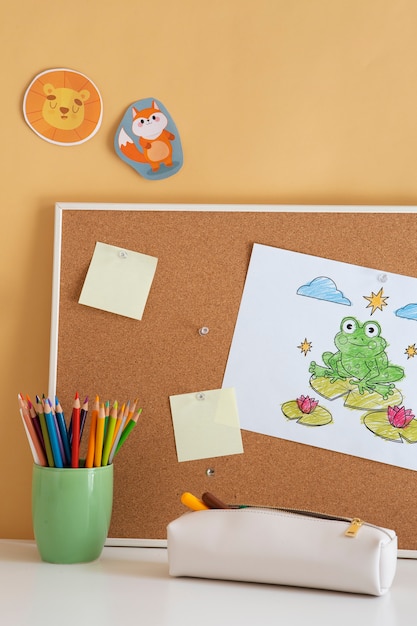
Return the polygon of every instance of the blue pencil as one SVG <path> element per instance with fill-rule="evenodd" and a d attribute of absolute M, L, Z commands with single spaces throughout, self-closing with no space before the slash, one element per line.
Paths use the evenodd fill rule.
<path fill-rule="evenodd" d="M 58 437 L 58 432 L 56 424 L 51 408 L 49 401 L 45 400 L 43 409 L 52 451 L 53 458 L 55 467 L 59 468 L 63 468 L 63 460 L 61 454 Z"/>
<path fill-rule="evenodd" d="M 68 434 L 64 415 L 63 410 L 61 406 L 57 397 L 55 399 L 55 413 L 60 433 L 63 444 L 65 455 L 65 465 L 70 465 L 71 459 L 71 452 Z"/>
<path fill-rule="evenodd" d="M 57 420 L 54 410 L 51 403 L 50 404 L 52 417 L 53 417 L 56 432 L 58 441 L 61 458 L 64 466 L 66 465 L 65 458 L 65 452 L 62 439 Z"/>

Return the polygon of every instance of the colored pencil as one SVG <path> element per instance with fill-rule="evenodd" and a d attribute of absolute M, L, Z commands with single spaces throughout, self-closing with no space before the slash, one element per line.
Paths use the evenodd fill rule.
<path fill-rule="evenodd" d="M 85 424 L 88 413 L 88 395 L 85 399 L 83 404 L 81 408 L 80 417 L 80 429 L 79 440 L 81 443 L 82 436 L 84 429 Z"/>
<path fill-rule="evenodd" d="M 127 424 L 124 429 L 118 443 L 115 454 L 117 453 L 133 429 L 136 425 L 139 417 L 142 411 L 140 408 Z"/>
<path fill-rule="evenodd" d="M 88 443 L 88 447 L 87 451 L 85 467 L 92 468 L 94 463 L 95 445 L 96 436 L 97 420 L 98 415 L 99 411 L 99 397 L 100 396 L 96 395 L 91 416 L 90 429 Z"/>
<path fill-rule="evenodd" d="M 55 397 L 55 414 L 64 449 L 65 465 L 70 465 L 71 461 L 71 451 L 68 434 L 64 413 L 61 405 L 57 397 Z"/>
<path fill-rule="evenodd" d="M 46 398 L 43 403 L 43 411 L 48 431 L 49 438 L 53 456 L 54 466 L 58 468 L 63 468 L 63 462 L 60 449 L 58 437 L 58 429 L 53 415 L 51 406 L 49 401 Z"/>
<path fill-rule="evenodd" d="M 72 430 L 71 455 L 71 468 L 78 468 L 79 464 L 79 450 L 80 416 L 80 402 L 78 392 L 77 392 L 74 400 L 71 420 Z"/>
<path fill-rule="evenodd" d="M 97 419 L 96 436 L 95 445 L 94 466 L 99 467 L 101 466 L 102 453 L 103 445 L 104 434 L 105 418 L 105 408 L 104 403 L 101 403 Z"/>
<path fill-rule="evenodd" d="M 128 415 L 130 402 L 129 404 L 129 400 L 128 402 L 123 404 L 119 411 L 113 436 L 112 447 L 113 447 L 115 439 L 117 438 L 119 430 L 126 415 L 127 416 Z"/>
<path fill-rule="evenodd" d="M 118 401 L 115 401 L 110 412 L 108 420 L 105 438 L 103 446 L 101 465 L 104 466 L 108 464 L 109 456 L 111 449 L 117 418 Z"/>
<path fill-rule="evenodd" d="M 119 441 L 125 426 L 127 419 L 127 415 L 125 412 L 122 417 L 121 423 L 115 437 L 114 437 L 109 457 L 109 459 L 108 463 L 111 464 L 113 461 Z"/>
<path fill-rule="evenodd" d="M 36 432 L 38 437 L 39 442 L 42 447 L 44 453 L 46 456 L 45 450 L 45 446 L 44 442 L 40 423 L 39 418 L 37 414 L 29 396 L 26 396 L 26 405 L 31 419 Z M 23 401 L 23 395 L 22 398 Z"/>
<path fill-rule="evenodd" d="M 41 465 L 40 460 L 35 447 L 34 444 L 33 440 L 30 433 L 28 429 L 27 422 L 24 416 L 24 412 L 20 409 L 19 409 L 22 420 L 22 422 L 27 438 L 31 451 L 34 463 L 38 465 Z M 27 414 L 26 417 L 27 419 Z"/>
<path fill-rule="evenodd" d="M 45 418 L 43 411 L 43 407 L 39 396 L 36 396 L 36 412 L 40 421 L 41 429 L 45 447 L 46 456 L 50 467 L 54 467 L 54 463 L 52 450 Z"/>
<path fill-rule="evenodd" d="M 128 423 L 132 418 L 136 410 L 136 407 L 138 402 L 138 398 L 136 398 L 133 403 L 133 404 L 130 408 L 125 424 L 125 428 L 126 427 Z"/>
<path fill-rule="evenodd" d="M 114 434 L 110 452 L 108 464 L 112 464 L 116 449 L 119 441 L 123 430 L 126 424 L 128 416 L 130 409 L 130 402 L 128 399 L 127 403 L 123 404 L 122 408 L 119 413 Z"/>
<path fill-rule="evenodd" d="M 38 465 L 47 466 L 48 462 L 44 451 L 39 441 L 38 436 L 34 427 L 33 422 L 28 411 L 27 406 L 19 395 L 18 397 L 20 414 L 22 419 L 31 449 L 34 460 Z"/>
<path fill-rule="evenodd" d="M 106 436 L 108 423 L 110 411 L 110 402 L 107 400 L 105 403 L 105 416 L 104 433 L 104 437 L 103 441 L 104 441 Z"/>
<path fill-rule="evenodd" d="M 88 395 L 81 406 L 79 395 L 77 391 L 73 404 L 70 423 L 67 428 L 63 408 L 56 396 L 54 406 L 49 398 L 36 396 L 36 404 L 32 403 L 29 397 L 18 394 L 19 411 L 35 464 L 60 468 L 67 467 L 76 468 L 80 467 L 80 449 L 81 437 L 87 420 L 88 408 Z M 109 401 L 100 403 L 99 396 L 96 395 L 91 415 L 90 426 L 85 464 L 86 468 L 99 467 L 109 465 L 136 425 L 143 409 L 136 410 L 137 398 L 132 405 L 129 400 L 120 406 L 116 399 L 111 405 Z"/>
<path fill-rule="evenodd" d="M 66 462 L 66 460 L 64 447 L 62 437 L 60 432 L 58 423 L 56 415 L 54 409 L 50 400 L 48 399 L 50 406 L 57 435 L 57 438 L 63 465 L 65 468 Z"/>

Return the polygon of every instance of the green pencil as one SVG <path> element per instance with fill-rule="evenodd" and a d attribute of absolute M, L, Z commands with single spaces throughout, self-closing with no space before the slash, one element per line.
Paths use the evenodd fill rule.
<path fill-rule="evenodd" d="M 42 433 L 44 441 L 46 455 L 47 457 L 49 467 L 55 467 L 52 450 L 48 431 L 46 421 L 42 404 L 40 400 L 39 396 L 36 396 L 36 411 L 38 415 L 40 423 Z"/>
<path fill-rule="evenodd" d="M 124 429 L 119 440 L 119 442 L 116 449 L 115 454 L 117 454 L 117 453 L 133 429 L 136 425 L 140 415 L 143 409 L 139 409 L 134 416 L 130 419 L 128 423 Z"/>
<path fill-rule="evenodd" d="M 101 465 L 104 466 L 108 464 L 109 456 L 113 440 L 113 439 L 117 418 L 118 401 L 115 401 L 112 408 L 108 419 L 103 449 Z"/>

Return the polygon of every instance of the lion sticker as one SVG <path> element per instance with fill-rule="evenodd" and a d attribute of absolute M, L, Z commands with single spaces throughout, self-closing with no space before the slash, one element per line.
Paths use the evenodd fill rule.
<path fill-rule="evenodd" d="M 102 115 L 102 102 L 100 94 L 96 86 L 84 74 L 68 69 L 54 69 L 39 74 L 30 84 L 25 94 L 23 108 L 25 120 L 33 131 L 43 139 L 52 143 L 69 146 L 83 143 L 95 135 L 101 125 Z"/>

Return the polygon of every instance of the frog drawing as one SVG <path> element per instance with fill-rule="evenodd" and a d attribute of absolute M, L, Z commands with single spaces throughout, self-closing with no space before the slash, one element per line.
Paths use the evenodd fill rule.
<path fill-rule="evenodd" d="M 402 367 L 390 364 L 386 351 L 387 342 L 381 335 L 381 326 L 375 321 L 367 321 L 363 324 L 353 317 L 346 317 L 341 320 L 340 329 L 333 340 L 338 350 L 334 353 L 329 351 L 323 353 L 322 358 L 325 366 L 318 365 L 315 361 L 310 362 L 309 371 L 314 378 L 325 377 L 333 383 L 339 380 L 348 380 L 349 384 L 357 388 L 361 396 L 366 392 L 379 394 L 385 400 L 394 393 L 395 385 L 394 383 L 404 378 L 405 374 Z"/>

